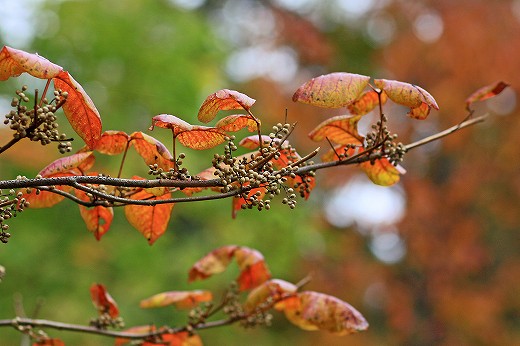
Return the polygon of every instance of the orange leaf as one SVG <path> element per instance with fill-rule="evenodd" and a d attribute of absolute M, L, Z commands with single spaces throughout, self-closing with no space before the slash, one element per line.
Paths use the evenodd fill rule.
<path fill-rule="evenodd" d="M 189 273 L 189 282 L 199 279 L 205 279 L 215 274 L 223 272 L 229 264 L 233 256 L 235 256 L 239 267 L 241 271 L 238 281 L 240 290 L 245 290 L 253 288 L 259 285 L 270 278 L 270 273 L 261 253 L 256 250 L 245 247 L 241 247 L 234 245 L 229 245 L 214 250 L 195 263 Z"/>
<path fill-rule="evenodd" d="M 146 325 L 142 326 L 135 326 L 124 330 L 125 333 L 127 333 L 139 335 L 152 333 L 156 331 L 158 329 L 153 325 Z M 132 339 L 131 339 L 119 337 L 115 339 L 115 346 L 122 346 L 128 344 L 132 342 Z"/>
<path fill-rule="evenodd" d="M 304 84 L 297 89 L 292 98 L 294 102 L 299 102 L 309 104 L 320 107 L 331 108 L 338 108 L 346 106 L 354 102 L 365 88 L 368 84 L 370 77 L 362 75 L 340 72 L 336 72 L 314 78 Z"/>
<path fill-rule="evenodd" d="M 238 211 L 242 210 L 242 205 L 246 204 L 246 200 L 242 197 L 240 196 L 234 196 L 232 199 L 232 218 L 235 219 Z M 258 188 L 253 188 L 248 192 L 247 197 L 248 198 L 252 197 L 254 195 L 258 192 L 260 192 L 260 196 L 257 196 L 259 200 L 263 198 L 265 196 L 266 190 L 263 186 Z M 247 186 L 250 184 L 246 182 L 246 183 L 242 184 L 243 186 Z"/>
<path fill-rule="evenodd" d="M 166 203 L 164 204 L 158 204 L 154 206 L 136 205 L 126 205 L 124 208 L 126 217 L 130 224 L 140 232 L 148 241 L 151 246 L 166 230 L 174 204 L 172 203 Z M 167 193 L 161 196 L 155 196 L 143 190 L 131 195 L 131 199 L 140 200 L 162 200 L 171 198 L 171 193 Z"/>
<path fill-rule="evenodd" d="M 112 207 L 97 206 L 90 208 L 84 207 L 86 206 L 79 205 L 80 214 L 86 225 L 88 231 L 94 234 L 95 237 L 98 241 L 108 231 L 112 222 L 114 213 Z M 90 199 L 83 190 L 75 190 L 75 196 L 84 201 L 90 201 Z"/>
<path fill-rule="evenodd" d="M 93 284 L 90 288 L 91 298 L 94 305 L 98 311 L 99 315 L 107 313 L 113 318 L 119 317 L 119 311 L 116 303 L 114 299 L 110 295 L 107 291 L 104 285 L 100 284 Z"/>
<path fill-rule="evenodd" d="M 192 127 L 192 125 L 181 119 L 173 115 L 167 114 L 160 114 L 152 118 L 152 124 L 149 130 L 153 130 L 155 126 L 172 130 L 174 137 L 176 137 L 179 133 L 190 130 Z"/>
<path fill-rule="evenodd" d="M 65 346 L 65 343 L 61 340 L 57 338 L 45 338 L 33 343 L 33 346 Z"/>
<path fill-rule="evenodd" d="M 176 138 L 178 139 L 180 143 L 187 147 L 198 150 L 203 150 L 211 148 L 224 142 L 227 134 L 218 128 L 202 126 L 197 126 L 193 125 L 189 131 L 185 131 L 178 134 Z"/>
<path fill-rule="evenodd" d="M 170 305 L 174 305 L 180 309 L 189 309 L 193 308 L 202 302 L 212 301 L 213 297 L 211 292 L 206 290 L 194 290 L 190 291 L 172 291 L 160 293 L 152 296 L 152 297 L 145 299 L 140 302 L 140 308 L 153 308 L 162 307 Z"/>
<path fill-rule="evenodd" d="M 434 98 L 425 90 L 418 86 L 411 84 L 394 80 L 376 79 L 374 82 L 375 86 L 383 90 L 393 102 L 412 108 L 408 115 L 413 118 L 422 120 L 427 117 L 431 108 L 438 110 L 439 108 Z"/>
<path fill-rule="evenodd" d="M 248 131 L 251 132 L 257 131 L 257 123 L 248 115 L 238 114 L 230 115 L 223 118 L 216 123 L 215 127 L 216 127 L 223 131 L 231 132 L 235 132 L 247 127 Z"/>
<path fill-rule="evenodd" d="M 351 104 L 347 106 L 348 110 L 353 114 L 358 115 L 364 115 L 372 111 L 375 107 L 379 105 L 379 98 L 381 98 L 381 104 L 385 104 L 387 100 L 387 95 L 383 92 L 379 97 L 378 93 L 372 90 L 367 90 L 362 93 L 360 97 Z"/>
<path fill-rule="evenodd" d="M 360 166 L 367 175 L 370 180 L 374 183 L 378 185 L 385 186 L 390 186 L 396 183 L 400 180 L 400 175 L 407 172 L 400 166 L 395 166 L 389 162 L 387 158 L 382 158 L 378 159 L 372 164 L 368 161 L 360 164 Z"/>
<path fill-rule="evenodd" d="M 293 284 L 283 280 L 277 279 L 272 279 L 266 281 L 252 290 L 248 295 L 244 304 L 245 310 L 249 312 L 253 311 L 257 306 L 265 302 L 269 298 L 276 302 L 277 301 L 286 296 L 289 296 L 297 292 L 297 286 Z"/>
<path fill-rule="evenodd" d="M 191 334 L 187 332 L 179 332 L 177 333 L 169 333 L 161 334 L 156 341 L 152 342 L 146 341 L 141 344 L 141 346 L 203 346 L 202 341 L 197 334 Z"/>
<path fill-rule="evenodd" d="M 165 171 L 169 171 L 169 169 L 174 167 L 173 157 L 165 146 L 159 141 L 153 137 L 148 135 L 141 132 L 135 132 L 130 135 L 131 143 L 136 150 L 138 154 L 142 157 L 147 165 L 151 165 L 156 164 Z"/>
<path fill-rule="evenodd" d="M 53 78 L 55 89 L 60 89 L 65 92 L 69 93 L 66 101 L 62 108 L 69 122 L 74 130 L 85 142 L 89 148 L 94 148 L 101 135 L 102 125 L 100 115 L 93 102 L 79 83 L 75 81 L 67 71 L 63 71 Z"/>
<path fill-rule="evenodd" d="M 71 173 L 74 169 L 79 168 L 83 171 L 91 168 L 93 164 L 92 158 L 94 157 L 92 152 L 91 151 L 87 152 L 84 152 L 73 154 L 69 156 L 58 159 L 54 161 L 41 170 L 39 173 L 42 177 L 48 177 L 52 175 L 60 174 L 65 173 Z"/>
<path fill-rule="evenodd" d="M 509 84 L 502 81 L 500 81 L 493 84 L 488 85 L 477 90 L 469 96 L 466 100 L 466 108 L 469 110 L 471 104 L 478 101 L 482 101 L 493 97 L 501 93 Z"/>
<path fill-rule="evenodd" d="M 283 302 L 278 306 L 283 308 L 286 316 L 292 323 L 305 330 L 324 330 L 339 335 L 346 335 L 365 330 L 368 328 L 368 324 L 364 317 L 353 307 L 349 304 L 333 296 L 311 291 L 306 291 L 297 294 L 298 301 L 294 299 L 287 300 L 292 303 L 284 306 Z"/>
<path fill-rule="evenodd" d="M 214 119 L 217 113 L 222 110 L 228 110 L 243 109 L 248 111 L 256 101 L 248 96 L 237 91 L 226 89 L 222 89 L 208 96 L 199 109 L 198 116 L 199 121 L 206 123 Z"/>
<path fill-rule="evenodd" d="M 109 130 L 102 133 L 99 141 L 98 141 L 93 149 L 103 154 L 108 155 L 116 155 L 120 154 L 125 151 L 127 147 L 130 140 L 130 136 L 124 132 L 120 131 Z"/>
<path fill-rule="evenodd" d="M 253 150 L 259 147 L 259 139 L 258 135 L 252 135 L 254 136 L 249 136 L 242 139 L 239 143 L 239 145 L 243 147 L 248 149 Z M 261 135 L 262 139 L 263 145 L 268 145 L 274 140 L 270 138 L 270 137 L 266 135 Z"/>
<path fill-rule="evenodd" d="M 56 77 L 63 69 L 62 67 L 55 64 L 37 54 L 33 54 L 6 46 L 4 46 L 0 52 L 0 81 L 7 80 L 8 78 L 18 76 L 23 73 L 26 72 L 37 78 L 44 79 L 50 79 Z"/>
<path fill-rule="evenodd" d="M 315 141 L 321 141 L 327 138 L 331 141 L 340 144 L 361 144 L 363 137 L 358 132 L 357 125 L 362 116 L 363 115 L 357 115 L 353 116 L 349 115 L 340 115 L 328 119 L 324 121 L 311 131 L 308 136 Z"/>

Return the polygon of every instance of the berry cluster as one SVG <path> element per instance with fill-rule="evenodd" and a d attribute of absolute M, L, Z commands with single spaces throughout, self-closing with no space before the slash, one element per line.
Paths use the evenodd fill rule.
<path fill-rule="evenodd" d="M 385 157 L 394 165 L 397 166 L 403 159 L 406 149 L 404 145 L 400 142 L 396 142 L 397 138 L 397 134 L 391 134 L 387 126 L 387 118 L 383 115 L 381 120 L 372 126 L 372 131 L 367 134 L 365 138 L 366 148 L 377 148 L 381 153 Z"/>
<path fill-rule="evenodd" d="M 17 213 L 22 211 L 29 206 L 29 202 L 24 198 L 22 192 L 17 192 L 11 188 L 6 195 L 0 195 L 0 241 L 3 243 L 7 243 L 11 235 L 11 234 L 6 231 L 9 229 L 9 225 L 5 223 L 5 221 L 17 216 Z"/>
<path fill-rule="evenodd" d="M 23 138 L 28 138 L 32 141 L 39 142 L 44 146 L 53 142 L 58 142 L 58 150 L 62 153 L 71 152 L 71 144 L 66 135 L 58 133 L 58 125 L 55 113 L 65 102 L 68 96 L 68 92 L 63 92 L 58 90 L 54 92 L 54 99 L 49 102 L 46 98 L 42 98 L 40 103 L 38 103 L 38 90 L 35 91 L 34 107 L 27 107 L 30 100 L 25 93 L 27 90 L 27 86 L 23 86 L 21 90 L 16 91 L 17 97 L 12 98 L 11 105 L 14 109 L 5 115 L 4 124 L 9 126 L 14 132 L 13 136 L 14 140 L 19 140 Z"/>

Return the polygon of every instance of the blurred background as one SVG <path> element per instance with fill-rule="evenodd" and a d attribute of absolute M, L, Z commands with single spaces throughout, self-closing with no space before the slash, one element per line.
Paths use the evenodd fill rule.
<path fill-rule="evenodd" d="M 86 230 L 76 205 L 66 200 L 52 209 L 28 210 L 10 223 L 13 236 L 0 250 L 0 262 L 8 271 L 0 286 L 0 318 L 12 318 L 17 314 L 84 325 L 97 314 L 90 301 L 89 286 L 96 281 L 105 284 L 117 302 L 128 326 L 152 323 L 173 325 L 185 323 L 185 313 L 173 309 L 140 310 L 138 301 L 161 291 L 203 288 L 213 289 L 217 296 L 237 274 L 236 267 L 205 282 L 187 283 L 187 271 L 196 260 L 216 247 L 229 244 L 249 246 L 262 251 L 275 277 L 295 282 L 310 274 L 313 279 L 305 288 L 337 296 L 355 306 L 371 324 L 367 332 L 345 337 L 300 330 L 286 321 L 283 315 L 275 314 L 272 327 L 247 330 L 234 326 L 202 331 L 200 337 L 210 345 L 520 345 L 520 153 L 517 93 L 520 77 L 520 0 L 415 1 L 383 0 L 290 0 L 252 1 L 166 0 L 88 1 L 0 0 L 0 44 L 37 53 L 64 67 L 82 84 L 102 115 L 104 130 L 147 131 L 153 115 L 169 112 L 195 124 L 198 108 L 207 95 L 223 87 L 238 90 L 258 100 L 252 110 L 262 120 L 265 130 L 286 119 L 299 122 L 290 142 L 303 154 L 327 144 L 308 141 L 307 133 L 321 121 L 346 110 L 326 110 L 292 103 L 291 95 L 301 83 L 321 74 L 342 71 L 410 82 L 422 86 L 435 97 L 441 109 L 424 121 L 408 120 L 405 109 L 387 104 L 391 130 L 398 133 L 405 144 L 458 123 L 465 117 L 464 99 L 477 88 L 502 79 L 513 85 L 497 98 L 478 104 L 476 114 L 491 113 L 489 121 L 410 152 L 403 163 L 408 172 L 397 185 L 387 188 L 375 186 L 353 166 L 319 172 L 317 186 L 310 198 L 291 211 L 276 201 L 269 212 L 246 211 L 231 220 L 231 200 L 175 205 L 167 233 L 152 246 L 124 220 L 123 211 L 118 209 L 111 229 L 99 243 Z M 60 154 L 56 150 L 31 143 L 21 143 L 1 156 L 0 179 L 11 179 L 20 174 L 31 177 Z M 41 90 L 43 83 L 25 75 L 0 83 L 0 112 L 6 115 L 15 90 L 25 84 Z M 49 334 L 71 345 L 111 345 L 111 339 L 49 330 Z M 187 151 L 186 167 L 194 174 L 208 167 L 213 153 Z M 147 169 L 138 156 L 129 157 L 124 174 L 146 176 Z M 98 156 L 98 168 L 116 174 L 120 158 Z M 1 344 L 20 344 L 20 333 L 4 327 L 0 332 Z M 169 132 L 157 129 L 150 134 L 170 146 Z M 0 134 L 2 145 L 10 135 L 3 128 Z M 64 120 L 59 125 L 72 135 Z M 82 146 L 81 140 L 74 141 L 74 150 Z"/>

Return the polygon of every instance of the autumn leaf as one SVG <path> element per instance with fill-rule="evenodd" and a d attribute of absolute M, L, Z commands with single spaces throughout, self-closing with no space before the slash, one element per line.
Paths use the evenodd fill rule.
<path fill-rule="evenodd" d="M 230 115 L 223 118 L 216 123 L 215 127 L 223 131 L 230 132 L 235 132 L 247 127 L 248 131 L 251 132 L 257 131 L 258 127 L 256 122 L 248 115 L 238 114 Z"/>
<path fill-rule="evenodd" d="M 245 198 L 241 196 L 234 196 L 232 199 L 232 218 L 235 219 L 238 211 L 242 210 L 242 205 L 247 204 L 246 199 L 248 199 L 254 195 L 258 193 L 257 198 L 259 200 L 261 200 L 265 195 L 267 191 L 265 187 L 257 187 L 259 188 L 254 188 L 250 189 L 247 193 L 247 197 Z M 249 186 L 249 183 L 245 182 L 247 183 L 242 184 L 243 188 Z"/>
<path fill-rule="evenodd" d="M 5 46 L 4 46 L 0 52 L 0 81 L 6 80 L 11 77 L 15 77 L 25 72 L 37 78 L 44 79 L 50 79 L 56 77 L 59 73 L 63 71 L 62 67 L 51 62 L 45 58 L 36 54 L 28 53 L 24 51 Z"/>
<path fill-rule="evenodd" d="M 46 337 L 32 344 L 34 346 L 65 346 L 65 343 L 61 340 L 57 338 L 50 338 Z"/>
<path fill-rule="evenodd" d="M 502 92 L 505 88 L 510 85 L 502 81 L 500 81 L 493 84 L 488 85 L 477 90 L 468 97 L 465 102 L 466 104 L 466 109 L 469 110 L 471 105 L 476 102 L 485 100 L 494 97 Z"/>
<path fill-rule="evenodd" d="M 66 71 L 61 71 L 57 76 L 53 78 L 55 89 L 59 89 L 68 93 L 67 99 L 62 108 L 69 122 L 74 130 L 85 142 L 89 148 L 94 148 L 101 136 L 102 126 L 100 115 L 93 102 L 80 84 L 74 80 L 70 74 Z"/>
<path fill-rule="evenodd" d="M 93 149 L 94 150 L 106 155 L 117 155 L 123 153 L 127 149 L 130 140 L 130 136 L 124 132 L 120 131 L 109 130 L 102 133 L 99 141 L 98 141 Z"/>
<path fill-rule="evenodd" d="M 217 113 L 222 110 L 231 110 L 242 109 L 249 111 L 250 109 L 256 101 L 248 96 L 235 90 L 223 89 L 208 96 L 201 106 L 198 113 L 198 120 L 204 123 L 206 123 L 214 119 Z"/>
<path fill-rule="evenodd" d="M 385 186 L 389 186 L 393 185 L 398 182 L 399 182 L 401 174 L 405 174 L 407 172 L 400 166 L 394 166 L 388 159 L 383 157 L 379 159 L 375 160 L 373 164 L 369 161 L 361 163 L 360 166 L 365 173 L 372 182 L 378 185 Z"/>
<path fill-rule="evenodd" d="M 289 282 L 283 280 L 277 279 L 271 279 L 266 281 L 252 290 L 248 295 L 244 304 L 244 307 L 247 312 L 252 312 L 256 307 L 270 299 L 274 302 L 276 302 L 282 298 L 295 294 L 299 288 L 297 286 Z"/>
<path fill-rule="evenodd" d="M 156 331 L 157 329 L 155 325 L 141 325 L 125 329 L 124 332 L 128 334 L 132 334 L 139 335 L 152 333 Z M 115 346 L 121 346 L 132 343 L 132 339 L 120 337 L 119 337 L 115 339 Z"/>
<path fill-rule="evenodd" d="M 60 177 L 81 175 L 83 171 L 91 168 L 94 161 L 94 157 L 92 152 L 82 152 L 58 159 L 54 161 L 42 169 L 38 174 L 39 175 L 45 178 Z M 44 191 L 39 191 L 36 189 L 31 189 L 30 193 L 24 193 L 23 196 L 29 203 L 31 208 L 44 208 L 51 207 L 60 202 L 66 197 L 52 192 Z M 72 190 L 72 187 L 65 185 L 57 186 L 54 188 L 57 189 L 68 192 Z"/>
<path fill-rule="evenodd" d="M 435 100 L 427 91 L 420 87 L 412 84 L 393 80 L 379 79 L 375 79 L 374 83 L 376 87 L 383 90 L 393 102 L 412 108 L 408 115 L 413 118 L 423 120 L 428 116 L 431 108 L 438 110 L 439 108 Z"/>
<path fill-rule="evenodd" d="M 194 290 L 190 291 L 175 291 L 163 292 L 152 296 L 152 297 L 145 299 L 140 302 L 140 308 L 152 308 L 163 307 L 173 305 L 180 309 L 190 309 L 196 307 L 199 303 L 204 302 L 211 301 L 213 297 L 211 292 L 206 290 Z"/>
<path fill-rule="evenodd" d="M 348 110 L 353 114 L 358 115 L 364 115 L 372 111 L 375 107 L 379 105 L 380 101 L 382 105 L 386 103 L 387 99 L 387 95 L 384 93 L 379 94 L 373 90 L 367 90 L 362 93 L 355 101 L 347 106 Z"/>
<path fill-rule="evenodd" d="M 270 278 L 270 273 L 261 253 L 256 250 L 245 247 L 233 245 L 224 246 L 212 251 L 194 264 L 189 273 L 189 282 L 200 279 L 205 279 L 215 274 L 223 272 L 227 267 L 234 256 L 241 271 L 240 275 L 237 280 L 240 290 L 245 290 L 253 288 L 259 285 Z"/>
<path fill-rule="evenodd" d="M 300 86 L 294 94 L 292 98 L 294 102 L 299 102 L 309 104 L 320 107 L 331 108 L 338 108 L 346 106 L 352 103 L 357 99 L 368 84 L 370 77 L 362 75 L 340 72 L 336 72 L 314 78 Z"/>
<path fill-rule="evenodd" d="M 259 147 L 259 139 L 258 135 L 252 135 L 254 136 L 249 136 L 242 139 L 239 143 L 240 146 L 248 149 L 253 150 Z M 266 135 L 262 135 L 261 137 L 262 139 L 263 145 L 269 145 L 273 140 L 273 139 Z"/>
<path fill-rule="evenodd" d="M 82 205 L 79 205 L 80 214 L 86 225 L 88 231 L 94 234 L 95 238 L 99 241 L 104 234 L 108 231 L 112 222 L 114 213 L 112 207 L 108 207 L 98 206 L 88 208 Z M 90 199 L 83 190 L 76 190 L 75 193 L 76 197 L 89 203 Z"/>
<path fill-rule="evenodd" d="M 174 137 L 176 137 L 180 133 L 185 131 L 189 131 L 192 127 L 192 125 L 185 121 L 173 115 L 167 114 L 160 114 L 152 118 L 152 124 L 148 130 L 153 130 L 155 126 L 172 130 Z"/>
<path fill-rule="evenodd" d="M 135 132 L 130 135 L 131 144 L 137 152 L 143 159 L 147 165 L 152 165 L 156 164 L 166 172 L 174 167 L 173 157 L 163 143 L 153 137 L 141 132 Z"/>
<path fill-rule="evenodd" d="M 357 127 L 358 123 L 362 116 L 363 115 L 357 115 L 353 116 L 349 115 L 340 115 L 327 119 L 314 128 L 308 135 L 313 141 L 321 141 L 327 138 L 331 141 L 340 144 L 361 144 L 364 138 L 358 132 Z"/>
<path fill-rule="evenodd" d="M 337 335 L 346 335 L 365 330 L 368 328 L 368 324 L 364 317 L 353 307 L 349 304 L 333 296 L 311 291 L 304 291 L 291 298 L 282 301 L 277 304 L 278 309 L 283 310 L 289 321 L 301 328 L 305 330 L 322 330 L 330 332 Z"/>
<path fill-rule="evenodd" d="M 173 203 L 164 203 L 151 206 L 129 204 L 124 207 L 125 215 L 130 224 L 140 232 L 147 239 L 149 244 L 152 245 L 159 237 L 163 235 L 166 230 L 174 205 Z M 156 196 L 143 190 L 140 190 L 131 196 L 131 199 L 138 200 L 146 200 L 150 201 L 155 200 L 162 200 L 171 198 L 171 193 L 169 192 L 161 196 Z"/>
<path fill-rule="evenodd" d="M 107 291 L 104 285 L 100 284 L 93 284 L 90 288 L 91 298 L 94 305 L 98 311 L 99 315 L 103 314 L 108 313 L 110 317 L 115 318 L 119 317 L 119 311 L 116 303 L 114 299 L 110 295 Z"/>

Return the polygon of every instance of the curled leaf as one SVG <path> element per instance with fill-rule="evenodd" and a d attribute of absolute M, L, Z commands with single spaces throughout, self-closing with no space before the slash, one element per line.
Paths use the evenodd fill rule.
<path fill-rule="evenodd" d="M 347 106 L 348 110 L 353 114 L 358 115 L 363 115 L 368 113 L 373 110 L 377 106 L 378 106 L 381 100 L 381 104 L 385 104 L 387 100 L 387 95 L 384 93 L 379 94 L 373 90 L 367 90 L 362 93 L 354 102 Z"/>
<path fill-rule="evenodd" d="M 349 304 L 333 296 L 311 291 L 306 291 L 298 293 L 296 297 L 292 297 L 277 304 L 278 309 L 282 309 L 290 322 L 305 330 L 324 330 L 339 335 L 346 335 L 365 330 L 368 328 L 368 324 L 364 317 L 353 307 Z"/>
<path fill-rule="evenodd" d="M 113 318 L 119 317 L 119 311 L 117 305 L 115 301 L 111 296 L 106 289 L 104 285 L 100 284 L 93 284 L 90 288 L 90 292 L 92 301 L 97 310 L 100 315 L 107 313 Z"/>
<path fill-rule="evenodd" d="M 152 124 L 149 130 L 153 130 L 155 126 L 172 130 L 174 137 L 175 137 L 180 133 L 191 129 L 192 125 L 185 121 L 173 115 L 167 114 L 160 114 L 152 118 Z"/>
<path fill-rule="evenodd" d="M 340 115 L 327 119 L 314 128 L 308 135 L 313 141 L 321 141 L 327 138 L 334 143 L 346 145 L 347 144 L 361 144 L 364 138 L 358 132 L 357 127 L 358 123 L 362 116 L 363 115 L 357 115 L 353 116 L 349 115 Z"/>
<path fill-rule="evenodd" d="M 253 288 L 259 285 L 270 278 L 270 273 L 261 253 L 256 250 L 245 247 L 233 245 L 224 246 L 212 251 L 194 264 L 189 273 L 189 282 L 200 279 L 205 279 L 215 274 L 223 272 L 227 267 L 234 256 L 241 271 L 240 275 L 237 280 L 240 290 L 245 290 Z"/>
<path fill-rule="evenodd" d="M 228 110 L 243 109 L 248 111 L 256 101 L 248 96 L 235 90 L 223 89 L 208 96 L 201 106 L 198 113 L 198 120 L 204 123 L 206 123 L 214 119 L 217 113 L 222 110 Z"/>
<path fill-rule="evenodd" d="M 493 97 L 501 93 L 505 88 L 510 85 L 502 81 L 501 81 L 485 86 L 477 90 L 469 96 L 466 100 L 466 107 L 469 111 L 471 105 L 475 102 L 485 100 Z"/>
<path fill-rule="evenodd" d="M 421 120 L 427 117 L 431 108 L 438 110 L 439 108 L 434 98 L 425 90 L 419 86 L 408 83 L 393 80 L 377 79 L 374 82 L 375 86 L 383 90 L 393 102 L 412 108 L 408 114 L 410 117 Z"/>
<path fill-rule="evenodd" d="M 193 308 L 202 302 L 212 301 L 213 297 L 211 292 L 206 290 L 194 290 L 190 291 L 175 291 L 163 292 L 155 295 L 149 298 L 145 299 L 140 302 L 140 308 L 153 308 L 162 307 L 166 306 L 173 305 L 180 309 L 189 309 Z"/>
<path fill-rule="evenodd" d="M 152 245 L 159 237 L 163 235 L 167 228 L 170 217 L 174 204 L 172 203 L 165 203 L 152 206 L 138 205 L 127 205 L 124 207 L 125 215 L 130 224 L 140 232 L 147 239 L 149 244 Z M 132 195 L 131 198 L 137 200 L 161 200 L 171 198 L 171 193 L 167 193 L 161 196 L 156 196 L 143 190 L 141 190 Z"/>
<path fill-rule="evenodd" d="M 300 86 L 294 94 L 292 98 L 294 102 L 299 102 L 309 104 L 320 107 L 331 108 L 338 108 L 346 106 L 352 103 L 357 99 L 368 84 L 370 77 L 362 75 L 342 72 L 337 72 L 314 78 Z"/>
<path fill-rule="evenodd" d="M 163 143 L 153 137 L 141 132 L 135 132 L 130 135 L 131 143 L 137 152 L 144 160 L 147 165 L 157 164 L 159 168 L 161 168 L 166 171 L 169 171 L 169 169 L 174 167 L 173 157 Z"/>
<path fill-rule="evenodd" d="M 44 79 L 50 79 L 56 77 L 63 69 L 62 67 L 53 63 L 41 56 L 6 46 L 4 46 L 0 52 L 0 81 L 6 80 L 11 77 L 15 77 L 25 72 L 37 78 Z"/>
<path fill-rule="evenodd" d="M 59 89 L 69 94 L 65 103 L 62 107 L 65 114 L 74 131 L 83 139 L 89 148 L 94 148 L 101 135 L 102 125 L 99 113 L 91 99 L 80 84 L 74 80 L 70 74 L 66 71 L 61 71 L 57 76 L 53 78 L 55 89 Z"/>

